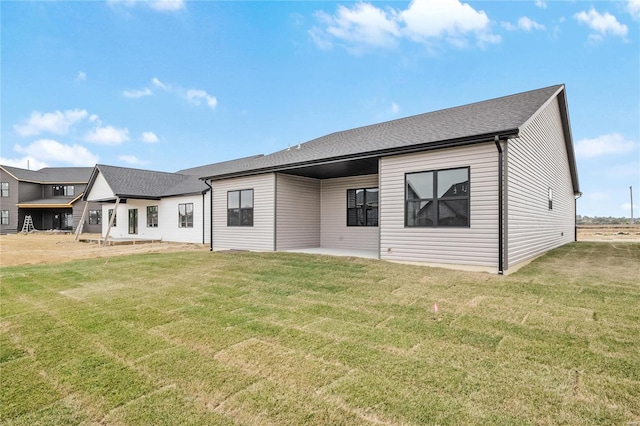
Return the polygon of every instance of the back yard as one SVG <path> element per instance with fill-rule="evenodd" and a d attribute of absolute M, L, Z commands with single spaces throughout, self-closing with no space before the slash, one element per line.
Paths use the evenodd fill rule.
<path fill-rule="evenodd" d="M 9 425 L 60 424 L 195 424 L 281 425 L 286 424 L 639 424 L 640 420 L 640 243 L 579 242 L 557 249 L 508 277 L 403 265 L 370 260 L 281 253 L 211 253 L 204 251 L 141 254 L 41 265 L 2 267 L 0 339 L 0 422 Z"/>

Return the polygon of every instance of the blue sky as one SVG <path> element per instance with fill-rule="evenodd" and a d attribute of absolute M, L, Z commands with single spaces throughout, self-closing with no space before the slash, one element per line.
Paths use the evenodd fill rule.
<path fill-rule="evenodd" d="M 640 182 L 640 1 L 492 1 L 426 0 L 383 2 L 296 2 L 126 1 L 0 1 L 1 25 L 1 164 L 34 169 L 49 166 L 91 166 L 97 163 L 166 171 L 173 171 L 260 153 L 266 154 L 337 131 L 562 83 L 566 84 L 570 116 L 583 197 L 577 202 L 579 215 L 630 216 L 629 185 L 634 187 L 634 216 L 639 216 Z"/>

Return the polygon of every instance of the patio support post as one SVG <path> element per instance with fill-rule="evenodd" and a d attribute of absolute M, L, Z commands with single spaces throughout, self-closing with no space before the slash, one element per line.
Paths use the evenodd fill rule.
<path fill-rule="evenodd" d="M 103 244 L 103 246 L 106 246 L 113 223 L 115 220 L 117 213 L 117 209 L 119 205 L 120 201 L 120 197 L 117 197 L 115 205 L 113 211 L 114 209 L 113 214 L 110 219 L 108 227 Z"/>

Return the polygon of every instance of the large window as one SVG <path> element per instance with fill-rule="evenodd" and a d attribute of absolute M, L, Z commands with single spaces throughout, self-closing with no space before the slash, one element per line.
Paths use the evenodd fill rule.
<path fill-rule="evenodd" d="M 75 187 L 72 185 L 56 185 L 52 186 L 52 195 L 55 196 L 74 196 L 75 194 Z"/>
<path fill-rule="evenodd" d="M 227 226 L 253 226 L 253 189 L 249 189 L 247 190 L 230 191 L 227 193 L 228 203 L 228 217 Z"/>
<path fill-rule="evenodd" d="M 364 189 L 347 189 L 347 226 L 378 226 L 378 188 L 368 188 Z"/>
<path fill-rule="evenodd" d="M 410 227 L 442 227 L 453 226 L 466 227 L 470 226 L 469 216 L 470 206 L 469 167 L 462 168 L 405 174 L 405 226 Z"/>
<path fill-rule="evenodd" d="M 4 210 L 0 211 L 0 224 L 3 225 L 9 225 L 9 210 Z"/>
<path fill-rule="evenodd" d="M 147 206 L 147 227 L 158 227 L 158 206 Z"/>
<path fill-rule="evenodd" d="M 193 203 L 187 203 L 178 205 L 179 215 L 179 228 L 189 228 L 193 227 Z"/>
<path fill-rule="evenodd" d="M 2 182 L 1 184 L 0 182 L 1 196 L 2 197 L 9 197 L 9 182 Z"/>
<path fill-rule="evenodd" d="M 102 210 L 89 210 L 89 225 L 101 225 Z"/>

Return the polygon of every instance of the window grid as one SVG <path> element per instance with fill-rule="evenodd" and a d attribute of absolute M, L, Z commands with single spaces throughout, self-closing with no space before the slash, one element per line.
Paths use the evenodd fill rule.
<path fill-rule="evenodd" d="M 1 191 L 0 196 L 3 197 L 9 197 L 9 182 L 2 182 L 0 185 Z"/>
<path fill-rule="evenodd" d="M 447 169 L 405 174 L 405 227 L 470 227 L 470 167 Z"/>
<path fill-rule="evenodd" d="M 227 191 L 227 226 L 253 226 L 254 189 L 245 189 L 243 190 Z"/>
<path fill-rule="evenodd" d="M 179 228 L 189 228 L 193 227 L 193 203 L 178 204 L 179 216 Z"/>
<path fill-rule="evenodd" d="M 378 226 L 378 188 L 360 188 L 356 189 L 347 189 L 347 226 Z"/>
<path fill-rule="evenodd" d="M 158 227 L 158 206 L 147 206 L 147 227 Z"/>
<path fill-rule="evenodd" d="M 3 225 L 8 225 L 10 224 L 9 217 L 9 210 L 2 210 L 0 214 L 0 224 Z"/>

